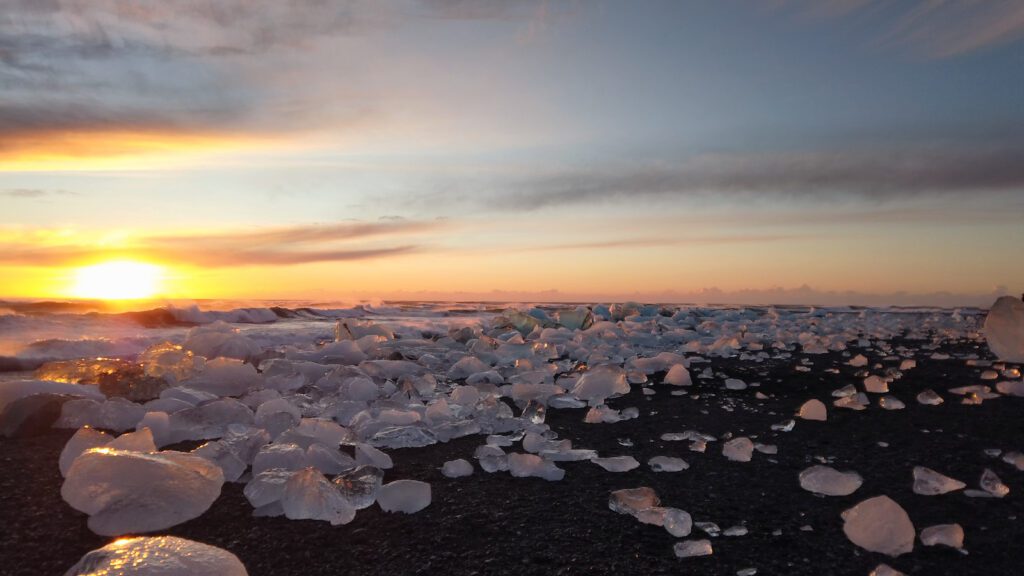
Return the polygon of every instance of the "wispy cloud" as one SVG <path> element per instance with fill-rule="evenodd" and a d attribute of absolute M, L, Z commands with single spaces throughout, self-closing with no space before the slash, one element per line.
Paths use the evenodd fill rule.
<path fill-rule="evenodd" d="M 24 199 L 36 199 L 54 196 L 65 196 L 78 195 L 77 192 L 62 190 L 56 190 L 32 188 L 15 188 L 13 189 L 0 190 L 0 196 L 9 198 Z"/>
<path fill-rule="evenodd" d="M 773 242 L 797 239 L 807 239 L 807 236 L 788 234 L 751 234 L 717 235 L 713 235 L 681 237 L 656 237 L 622 238 L 519 247 L 514 249 L 520 251 L 538 252 L 559 251 L 627 249 L 633 249 L 654 248 L 672 246 L 699 246 L 733 244 Z"/>
<path fill-rule="evenodd" d="M 658 163 L 581 171 L 554 172 L 497 184 L 499 191 L 493 196 L 482 199 L 487 205 L 526 210 L 558 205 L 623 201 L 639 197 L 669 199 L 702 197 L 713 198 L 731 197 L 753 199 L 790 197 L 827 200 L 848 197 L 886 200 L 961 194 L 1004 194 L 1024 190 L 1024 149 L 997 150 L 822 153 L 824 152 L 703 155 L 674 164 Z"/>
<path fill-rule="evenodd" d="M 137 258 L 167 262 L 171 264 L 213 267 L 287 265 L 373 259 L 400 255 L 427 249 L 422 234 L 441 227 L 439 222 L 372 223 L 350 222 L 334 224 L 297 226 L 249 231 L 239 231 L 211 234 L 144 236 L 113 244 L 70 243 L 65 240 L 43 245 L 37 235 L 21 239 L 15 237 L 7 241 L 0 241 L 0 264 L 30 266 L 67 266 L 98 259 Z"/>
<path fill-rule="evenodd" d="M 896 3 L 883 0 L 780 0 L 777 4 L 813 17 L 839 18 L 866 14 L 884 22 L 871 41 L 881 45 L 904 46 L 934 58 L 946 58 L 1016 41 L 1024 37 L 1024 3 L 1012 0 L 920 0 Z"/>

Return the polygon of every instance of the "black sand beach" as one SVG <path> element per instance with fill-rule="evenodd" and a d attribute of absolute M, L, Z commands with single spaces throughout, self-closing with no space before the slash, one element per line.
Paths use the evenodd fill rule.
<path fill-rule="evenodd" d="M 966 406 L 946 389 L 980 382 L 980 371 L 955 356 L 973 353 L 988 358 L 984 345 L 961 343 L 939 348 L 953 357 L 936 361 L 920 342 L 898 342 L 917 351 L 917 365 L 891 386 L 892 394 L 906 401 L 906 410 L 886 411 L 874 405 L 861 412 L 831 408 L 830 391 L 861 380 L 839 352 L 758 363 L 712 358 L 714 371 L 760 384 L 769 399 L 756 401 L 752 390 L 724 391 L 719 378 L 695 381 L 690 393 L 701 397 L 669 395 L 673 387 L 656 384 L 654 396 L 644 396 L 637 385 L 629 395 L 610 401 L 612 408 L 641 407 L 640 418 L 612 424 L 584 424 L 584 410 L 549 410 L 547 422 L 575 446 L 596 449 L 603 455 L 634 455 L 642 467 L 613 475 L 590 462 L 560 463 L 567 476 L 560 483 L 477 470 L 469 478 L 447 479 L 438 470 L 445 460 L 471 457 L 484 438 L 472 436 L 423 448 L 390 451 L 396 464 L 384 479 L 413 478 L 430 482 L 434 500 L 428 508 L 414 515 L 383 513 L 375 506 L 360 512 L 351 524 L 333 527 L 324 522 L 252 517 L 240 484 L 226 484 L 219 499 L 205 515 L 164 532 L 225 548 L 240 557 L 251 575 L 330 574 L 371 575 L 412 574 L 480 575 L 495 574 L 731 574 L 752 567 L 760 574 L 866 574 L 882 561 L 908 574 L 1013 574 L 1024 564 L 1024 549 L 1018 545 L 1024 513 L 1022 472 L 982 451 L 987 449 L 1018 450 L 1024 447 L 1023 399 L 1006 397 Z M 57 430 L 32 438 L 0 439 L 0 513 L 5 533 L 0 542 L 0 573 L 7 575 L 62 574 L 85 553 L 111 541 L 88 530 L 85 516 L 61 501 L 57 457 L 72 431 Z M 923 547 L 918 540 L 912 553 L 894 559 L 861 550 L 844 537 L 840 513 L 865 498 L 886 493 L 906 509 L 918 530 L 930 525 L 957 522 L 964 527 L 966 554 L 944 547 Z M 713 556 L 678 560 L 671 549 L 676 540 L 663 529 L 608 510 L 610 491 L 640 486 L 654 487 L 665 505 L 687 510 L 696 522 L 715 522 L 722 528 L 745 525 L 748 535 L 712 538 Z M 916 464 L 930 467 L 974 486 L 985 467 L 993 469 L 1012 490 L 1006 498 L 968 498 L 961 492 L 929 497 L 912 494 L 911 470 Z M 662 442 L 661 434 L 692 429 L 717 436 L 731 433 L 778 446 L 778 455 L 755 454 L 750 463 L 731 462 L 721 455 L 721 442 L 709 442 L 706 453 L 690 452 L 686 442 Z M 832 467 L 860 472 L 865 484 L 850 497 L 819 497 L 799 488 L 797 473 L 818 462 L 815 456 L 827 457 Z M 770 431 L 770 425 L 790 418 L 804 401 L 815 396 L 830 405 L 827 422 L 798 421 L 792 432 Z M 691 469 L 676 473 L 653 473 L 645 462 L 656 454 L 683 457 Z M 919 405 L 913 398 L 923 388 L 933 388 L 947 400 L 940 406 Z M 794 370 L 804 357 L 813 362 L 808 372 Z M 872 351 L 863 351 L 873 363 L 880 360 Z M 695 527 L 691 538 L 708 537 Z M 631 439 L 633 447 L 621 446 L 620 439 Z M 837 365 L 840 375 L 824 371 Z"/>

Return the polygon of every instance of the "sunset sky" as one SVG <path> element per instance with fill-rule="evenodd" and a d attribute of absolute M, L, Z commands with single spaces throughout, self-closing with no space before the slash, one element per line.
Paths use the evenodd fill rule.
<path fill-rule="evenodd" d="M 610 1 L 406 1 L 6 0 L 0 10 L 0 297 L 57 298 L 89 296 L 80 267 L 115 261 L 155 267 L 156 296 L 174 298 L 346 299 L 357 298 L 546 300 L 631 299 L 663 301 L 981 304 L 998 291 L 1024 292 L 1024 2 L 822 0 Z"/>

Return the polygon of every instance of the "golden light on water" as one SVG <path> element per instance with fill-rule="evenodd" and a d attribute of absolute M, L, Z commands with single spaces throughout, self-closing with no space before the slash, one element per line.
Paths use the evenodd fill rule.
<path fill-rule="evenodd" d="M 100 263 L 79 268 L 75 271 L 74 283 L 69 292 L 71 296 L 87 299 L 117 300 L 150 298 L 158 293 L 164 273 L 162 267 L 152 264 L 126 260 Z"/>

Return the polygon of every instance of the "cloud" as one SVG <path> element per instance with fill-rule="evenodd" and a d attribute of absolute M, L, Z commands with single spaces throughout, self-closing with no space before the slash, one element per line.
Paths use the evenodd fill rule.
<path fill-rule="evenodd" d="M 1008 0 L 921 0 L 899 3 L 888 2 L 881 0 L 782 0 L 777 4 L 811 17 L 835 18 L 861 16 L 883 20 L 881 26 L 874 29 L 874 41 L 880 45 L 905 46 L 933 58 L 947 58 L 1014 42 L 1024 37 L 1024 3 Z"/>
<path fill-rule="evenodd" d="M 307 225 L 249 231 L 236 231 L 212 234 L 166 236 L 154 235 L 135 238 L 116 245 L 96 245 L 62 242 L 42 246 L 39 236 L 0 242 L 0 264 L 27 266 L 61 266 L 76 265 L 100 259 L 107 260 L 129 258 L 159 261 L 175 265 L 190 265 L 212 267 L 288 265 L 373 259 L 400 255 L 425 250 L 423 242 L 394 242 L 395 237 L 409 237 L 436 229 L 440 223 L 406 221 L 398 223 L 371 223 L 351 222 L 321 225 Z"/>
<path fill-rule="evenodd" d="M 55 190 L 28 188 L 17 188 L 15 189 L 0 190 L 0 196 L 11 198 L 30 199 L 44 198 L 50 196 L 59 196 L 78 195 L 77 192 L 62 190 Z"/>
<path fill-rule="evenodd" d="M 653 238 L 625 238 L 584 242 L 577 242 L 535 246 L 519 247 L 518 251 L 538 251 L 542 252 L 568 250 L 586 250 L 590 249 L 601 250 L 629 248 L 651 248 L 671 246 L 691 246 L 772 242 L 799 239 L 807 239 L 808 236 L 775 234 L 747 234 L 745 235 L 711 235 L 698 237 L 672 238 L 661 237 Z"/>
<path fill-rule="evenodd" d="M 674 164 L 629 165 L 624 167 L 550 173 L 494 185 L 501 189 L 495 196 L 483 199 L 486 204 L 528 210 L 561 205 L 624 201 L 640 197 L 665 199 L 730 197 L 751 200 L 792 197 L 803 199 L 833 200 L 846 197 L 886 200 L 965 194 L 1003 195 L 1024 190 L 1024 149 L 996 150 L 823 153 L 819 152 L 703 155 Z"/>

